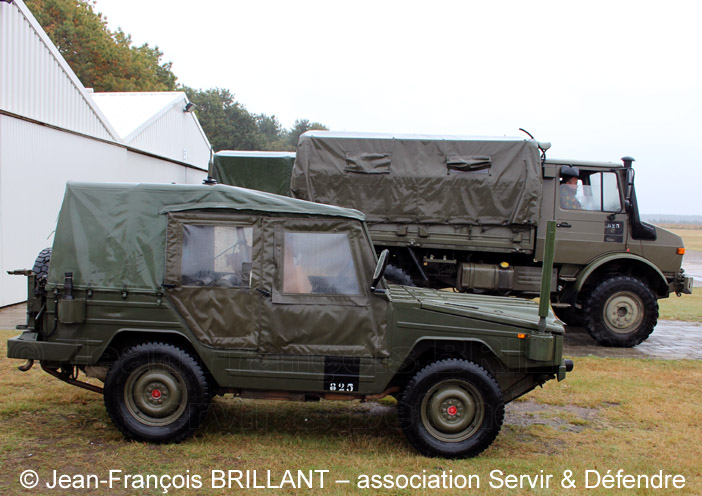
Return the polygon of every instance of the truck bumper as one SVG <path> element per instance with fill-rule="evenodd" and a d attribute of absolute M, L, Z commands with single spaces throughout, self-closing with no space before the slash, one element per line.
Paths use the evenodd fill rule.
<path fill-rule="evenodd" d="M 32 331 L 26 331 L 14 338 L 9 338 L 8 343 L 7 354 L 8 358 L 25 359 L 54 362 L 70 363 L 83 346 L 82 344 L 74 344 L 38 341 L 39 333 Z"/>
<path fill-rule="evenodd" d="M 681 268 L 681 271 L 675 275 L 675 278 L 670 282 L 669 287 L 669 291 L 678 294 L 676 295 L 685 294 L 692 294 L 693 278 L 684 276 L 684 272 Z"/>

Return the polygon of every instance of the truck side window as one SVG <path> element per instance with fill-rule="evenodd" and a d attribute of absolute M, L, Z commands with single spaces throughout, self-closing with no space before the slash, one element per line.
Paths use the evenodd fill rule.
<path fill-rule="evenodd" d="M 597 172 L 589 175 L 589 184 L 578 184 L 582 188 L 577 195 L 584 209 L 588 210 L 617 212 L 621 210 L 621 203 L 616 174 L 611 172 Z"/>
<path fill-rule="evenodd" d="M 253 228 L 249 227 L 232 225 L 194 225 L 184 224 L 181 267 L 182 286 L 236 287 L 249 287 L 251 272 Z"/>
<path fill-rule="evenodd" d="M 620 191 L 619 192 L 617 177 L 615 173 L 607 172 L 602 173 L 603 210 L 608 211 L 617 212 L 622 210 Z"/>
<path fill-rule="evenodd" d="M 347 234 L 337 233 L 285 232 L 284 241 L 283 280 L 283 293 L 296 294 L 358 295 L 360 293 L 356 270 L 351 251 L 350 242 Z"/>
<path fill-rule="evenodd" d="M 617 176 L 614 172 L 594 172 L 581 174 L 576 183 L 574 178 L 572 184 L 560 183 L 560 201 L 561 209 L 568 210 L 580 210 L 614 212 L 622 211 Z"/>

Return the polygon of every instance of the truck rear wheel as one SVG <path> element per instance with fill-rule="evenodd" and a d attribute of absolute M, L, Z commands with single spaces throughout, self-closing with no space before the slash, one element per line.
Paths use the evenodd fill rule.
<path fill-rule="evenodd" d="M 112 366 L 105 380 L 104 399 L 107 411 L 113 422 L 127 438 L 157 443 L 182 441 L 197 429 L 206 415 L 210 400 L 210 393 L 206 377 L 199 363 L 185 351 L 172 345 L 160 343 L 148 343 L 135 346 L 126 351 Z"/>
<path fill-rule="evenodd" d="M 409 381 L 398 403 L 398 417 L 405 436 L 416 449 L 428 457 L 463 458 L 476 456 L 492 443 L 500 431 L 504 416 L 504 402 L 502 393 L 494 378 L 485 370 L 476 364 L 465 360 L 449 359 L 436 362 L 422 369 Z"/>
<path fill-rule="evenodd" d="M 652 333 L 658 319 L 658 305 L 654 292 L 643 282 L 637 278 L 629 276 L 615 276 L 604 280 L 597 285 L 587 298 L 584 305 L 584 312 L 586 316 L 586 330 L 600 345 L 616 347 L 632 347 L 641 343 Z"/>

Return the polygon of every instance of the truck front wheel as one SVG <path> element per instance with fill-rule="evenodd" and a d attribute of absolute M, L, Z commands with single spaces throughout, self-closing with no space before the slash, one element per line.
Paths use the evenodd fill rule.
<path fill-rule="evenodd" d="M 643 282 L 637 278 L 629 276 L 614 276 L 604 280 L 597 285 L 587 298 L 584 305 L 584 313 L 586 317 L 586 330 L 600 345 L 616 347 L 632 347 L 641 343 L 652 333 L 658 319 L 658 305 L 654 292 Z"/>
<path fill-rule="evenodd" d="M 419 371 L 408 383 L 398 404 L 398 417 L 405 436 L 416 449 L 427 457 L 464 458 L 478 455 L 492 443 L 500 431 L 504 416 L 504 402 L 502 393 L 494 378 L 485 370 L 476 364 L 465 360 L 449 359 L 433 363 Z"/>
<path fill-rule="evenodd" d="M 206 377 L 200 365 L 190 354 L 175 346 L 162 343 L 145 343 L 130 348 L 113 364 L 105 380 L 104 399 L 107 411 L 113 422 L 127 438 L 143 441 L 158 443 L 182 441 L 199 427 L 207 412 L 211 400 Z"/>

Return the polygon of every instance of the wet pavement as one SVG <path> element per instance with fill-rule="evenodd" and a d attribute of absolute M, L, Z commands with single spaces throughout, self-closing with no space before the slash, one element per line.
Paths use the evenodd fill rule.
<path fill-rule="evenodd" d="M 689 322 L 660 320 L 647 340 L 632 348 L 610 348 L 596 345 L 594 340 L 587 333 L 584 328 L 574 327 L 567 327 L 564 350 L 564 355 L 572 357 L 589 356 L 620 358 L 690 359 L 697 360 L 702 360 L 702 324 Z"/>
<path fill-rule="evenodd" d="M 15 329 L 17 324 L 25 324 L 26 320 L 26 304 L 22 303 L 16 305 L 0 308 L 0 330 L 10 330 Z"/>
<path fill-rule="evenodd" d="M 685 275 L 693 277 L 695 286 L 702 286 L 702 252 L 692 250 L 688 250 L 683 258 L 683 268 L 685 271 Z"/>
<path fill-rule="evenodd" d="M 598 346 L 583 328 L 573 327 L 567 327 L 564 351 L 564 355 L 570 357 L 578 357 L 591 355 L 601 357 L 624 358 L 688 359 L 702 360 L 702 324 L 678 321 L 659 321 L 654 331 L 646 341 L 633 348 L 613 348 Z M 0 330 L 14 330 L 16 325 L 25 323 L 25 304 L 20 304 L 0 309 Z"/>

